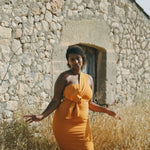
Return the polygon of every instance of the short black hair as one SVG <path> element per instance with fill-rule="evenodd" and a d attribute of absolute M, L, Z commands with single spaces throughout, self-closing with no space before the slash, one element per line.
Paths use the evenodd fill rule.
<path fill-rule="evenodd" d="M 83 61 L 83 65 L 81 69 L 83 69 L 84 65 L 85 67 L 86 61 L 86 56 L 82 48 L 83 47 L 81 47 L 77 45 L 72 45 L 68 47 L 66 54 L 66 59 L 68 60 L 69 58 L 69 54 L 78 54 L 82 57 Z M 71 67 L 69 66 L 71 65 L 67 64 L 69 68 Z"/>

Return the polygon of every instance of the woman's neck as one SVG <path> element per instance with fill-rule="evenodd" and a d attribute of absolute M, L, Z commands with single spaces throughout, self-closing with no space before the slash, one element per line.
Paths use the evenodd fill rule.
<path fill-rule="evenodd" d="M 81 72 L 80 68 L 79 70 L 75 70 L 71 69 L 71 72 L 75 75 L 82 73 Z"/>

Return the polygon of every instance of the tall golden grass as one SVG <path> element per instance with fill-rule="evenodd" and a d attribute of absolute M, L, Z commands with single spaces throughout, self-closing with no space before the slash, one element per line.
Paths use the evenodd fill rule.
<path fill-rule="evenodd" d="M 4 123 L 2 129 L 1 127 L 0 136 L 0 150 L 57 150 L 57 146 L 58 147 L 53 134 L 52 131 L 52 123 L 51 118 L 49 118 L 40 123 L 34 123 L 31 125 L 26 124 L 23 120 L 15 120 L 9 123 Z"/>
<path fill-rule="evenodd" d="M 150 150 L 150 101 L 142 101 L 142 102 L 126 104 L 118 104 L 110 108 L 118 112 L 122 119 L 123 120 L 118 120 L 105 114 L 95 113 L 97 112 L 91 112 L 89 113 L 91 128 L 93 133 L 93 137 L 95 150 Z M 29 125 L 24 122 L 23 118 L 15 119 L 10 123 L 3 123 L 0 129 L 0 149 L 3 150 L 59 150 L 58 146 L 52 131 L 52 114 L 48 118 L 38 123 L 34 123 Z"/>
<path fill-rule="evenodd" d="M 146 101 L 145 102 L 131 103 L 126 105 L 122 105 L 120 104 L 112 108 L 116 111 L 119 112 L 120 117 L 121 116 L 122 120 L 117 120 L 107 115 L 103 115 L 101 116 L 97 113 L 94 114 L 92 118 L 91 124 L 93 135 L 95 146 L 95 150 L 150 150 L 150 102 Z"/>

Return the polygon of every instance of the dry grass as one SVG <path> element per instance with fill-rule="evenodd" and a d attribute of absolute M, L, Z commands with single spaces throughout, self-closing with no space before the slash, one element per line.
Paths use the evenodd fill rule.
<path fill-rule="evenodd" d="M 22 120 L 16 120 L 9 123 L 4 123 L 0 131 L 0 150 L 57 150 L 57 145 L 54 136 L 52 132 L 52 124 L 48 124 L 46 120 L 41 123 L 33 123 L 32 125 L 28 125 Z M 48 122 L 51 122 L 51 118 L 50 119 L 49 117 Z"/>
<path fill-rule="evenodd" d="M 147 101 L 143 102 L 134 103 L 129 105 L 116 104 L 118 105 L 111 108 L 118 112 L 122 119 L 123 120 L 117 120 L 105 114 L 96 113 L 90 112 L 90 120 L 93 136 L 95 146 L 95 150 L 150 150 L 150 102 Z M 39 123 L 35 123 L 30 125 L 24 124 L 23 118 L 16 121 L 16 120 L 8 124 L 4 123 L 1 127 L 0 134 L 0 149 L 3 150 L 57 150 L 59 149 L 55 140 L 52 130 L 52 116 L 49 116 L 48 118 Z"/>
<path fill-rule="evenodd" d="M 91 124 L 93 135 L 95 147 L 95 150 L 150 150 L 150 102 L 146 101 L 144 102 L 134 103 L 126 105 L 122 105 L 120 104 L 114 107 L 113 109 L 118 112 L 122 119 L 123 120 L 117 120 L 107 115 L 102 115 L 101 117 L 98 113 L 94 113 L 92 118 Z"/>

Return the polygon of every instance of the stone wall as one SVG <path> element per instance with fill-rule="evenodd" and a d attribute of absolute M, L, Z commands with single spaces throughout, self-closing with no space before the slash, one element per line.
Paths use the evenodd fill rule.
<path fill-rule="evenodd" d="M 37 108 L 44 109 L 49 102 L 53 95 L 53 90 L 54 82 L 59 73 L 67 69 L 65 57 L 65 52 L 68 45 L 75 44 L 80 41 L 76 40 L 73 42 L 67 43 L 67 41 L 63 41 L 64 29 L 67 25 L 67 22 L 83 20 L 102 20 L 108 26 L 107 35 L 103 37 L 100 37 L 99 41 L 106 41 L 101 48 L 107 49 L 111 48 L 113 50 L 115 63 L 115 84 L 107 89 L 109 90 L 113 90 L 115 94 L 113 98 L 123 101 L 134 100 L 136 96 L 142 94 L 146 95 L 150 89 L 150 19 L 137 6 L 134 1 L 126 0 L 57 0 L 50 1 L 46 0 L 1 0 L 0 5 L 0 119 L 10 120 L 18 109 L 22 107 L 30 112 L 34 112 L 38 111 Z M 93 39 L 93 43 L 99 40 L 92 36 L 88 35 L 87 37 L 78 38 L 86 42 L 85 38 Z M 105 40 L 105 38 L 109 36 L 109 41 Z M 111 72 L 107 75 L 113 76 Z M 67 31 L 68 35 L 72 31 Z M 87 30 L 89 25 L 87 24 Z M 99 42 L 96 43 L 98 46 Z"/>

